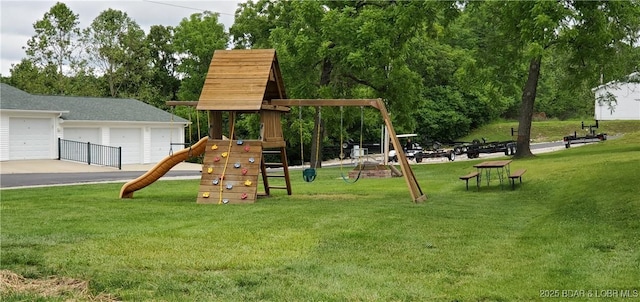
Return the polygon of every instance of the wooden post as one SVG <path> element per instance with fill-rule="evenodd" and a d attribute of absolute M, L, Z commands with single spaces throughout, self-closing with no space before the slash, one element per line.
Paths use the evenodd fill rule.
<path fill-rule="evenodd" d="M 389 132 L 390 137 L 398 158 L 404 178 L 410 190 L 412 197 L 413 201 L 417 203 L 425 201 L 427 197 L 422 191 L 418 182 L 408 162 L 406 155 L 402 151 L 403 149 L 396 134 L 395 130 L 392 125 L 390 117 L 381 99 L 378 100 L 379 103 L 377 107 L 380 111 L 383 118 L 386 126 Z"/>
<path fill-rule="evenodd" d="M 212 139 L 221 140 L 223 135 L 222 132 L 222 112 L 220 111 L 208 111 L 209 119 L 209 137 Z"/>

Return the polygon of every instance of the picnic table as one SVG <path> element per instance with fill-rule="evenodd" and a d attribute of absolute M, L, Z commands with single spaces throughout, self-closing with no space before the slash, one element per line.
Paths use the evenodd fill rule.
<path fill-rule="evenodd" d="M 504 179 L 510 176 L 510 164 L 513 160 L 500 160 L 498 161 L 487 161 L 474 165 L 474 166 L 478 171 L 480 175 L 484 172 L 487 183 L 487 186 L 489 186 L 491 179 L 491 171 L 494 170 L 497 175 L 502 189 Z"/>

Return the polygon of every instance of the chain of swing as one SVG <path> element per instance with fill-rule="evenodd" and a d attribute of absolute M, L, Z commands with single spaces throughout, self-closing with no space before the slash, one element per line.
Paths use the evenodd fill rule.
<path fill-rule="evenodd" d="M 319 158 L 319 151 L 321 132 L 321 118 L 322 108 L 320 107 L 318 115 L 318 120 L 316 138 L 316 147 L 315 158 L 313 161 L 314 165 L 315 166 L 311 167 L 311 160 L 307 169 L 303 169 L 303 179 L 307 182 L 313 182 L 317 175 L 316 170 Z M 299 107 L 299 115 L 300 135 L 301 157 L 302 166 L 304 167 L 305 164 L 304 159 L 304 149 L 303 130 L 302 107 Z"/>
<path fill-rule="evenodd" d="M 200 114 L 195 110 L 188 110 L 188 119 L 189 123 L 188 128 L 188 137 L 189 135 L 188 143 L 173 143 L 173 135 L 175 110 L 175 106 L 171 106 L 171 113 L 170 122 L 171 126 L 170 135 L 170 144 L 169 155 L 173 156 L 174 151 L 173 150 L 173 145 L 179 145 L 184 147 L 188 146 L 189 150 L 188 153 L 188 157 L 192 157 L 193 133 L 192 113 L 195 111 L 196 119 L 196 125 L 198 138 L 201 138 L 200 119 Z"/>
<path fill-rule="evenodd" d="M 358 157 L 358 165 L 359 169 L 356 177 L 352 182 L 347 175 L 346 177 L 343 170 L 344 148 L 341 148 L 340 161 L 340 166 L 341 176 L 343 180 L 347 183 L 355 183 L 360 179 L 362 172 L 364 168 L 364 164 L 362 161 L 363 156 L 362 152 L 363 140 L 364 118 L 364 107 L 360 106 L 361 111 L 360 120 L 360 133 L 358 153 L 356 156 Z M 342 106 L 340 106 L 340 146 L 343 146 L 343 136 L 344 110 Z"/>
<path fill-rule="evenodd" d="M 340 160 L 340 168 L 342 180 L 348 183 L 354 183 L 359 180 L 364 167 L 362 160 L 362 154 L 357 154 L 359 170 L 355 179 L 351 181 L 348 176 L 343 173 L 343 161 L 345 157 L 343 145 L 344 143 L 344 110 L 343 106 L 340 106 Z M 307 182 L 313 182 L 317 176 L 317 172 L 316 170 L 319 159 L 319 154 L 321 131 L 322 111 L 322 107 L 319 107 L 316 139 L 315 159 L 313 162 L 313 167 L 311 167 L 311 160 L 308 168 L 303 169 L 303 179 Z M 301 152 L 301 158 L 302 166 L 305 167 L 304 156 L 303 130 L 302 107 L 300 105 L 299 110 L 300 140 Z M 364 107 L 361 105 L 360 128 L 360 136 L 358 152 L 361 152 L 363 143 L 364 115 Z"/>

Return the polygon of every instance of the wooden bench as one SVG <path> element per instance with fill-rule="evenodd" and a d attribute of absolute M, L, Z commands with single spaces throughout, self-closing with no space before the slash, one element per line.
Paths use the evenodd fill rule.
<path fill-rule="evenodd" d="M 526 169 L 520 169 L 513 172 L 509 175 L 509 177 L 512 185 L 512 189 L 515 189 L 515 180 L 518 179 L 519 179 L 521 184 L 522 184 L 522 176 L 526 171 Z"/>
<path fill-rule="evenodd" d="M 468 191 L 468 181 L 473 178 L 476 178 L 476 181 L 478 190 L 479 190 L 480 182 L 480 173 L 476 171 L 463 176 L 459 177 L 461 180 L 465 180 L 466 182 L 466 188 Z"/>

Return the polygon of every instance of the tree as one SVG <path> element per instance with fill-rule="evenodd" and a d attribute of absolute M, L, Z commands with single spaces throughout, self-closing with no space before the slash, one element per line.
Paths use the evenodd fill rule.
<path fill-rule="evenodd" d="M 146 42 L 149 48 L 151 61 L 151 71 L 149 83 L 157 91 L 157 95 L 149 102 L 160 108 L 165 107 L 164 102 L 170 100 L 177 100 L 177 93 L 180 86 L 180 82 L 177 78 L 177 57 L 173 41 L 173 28 L 160 25 L 155 25 L 150 28 L 150 31 L 146 38 Z"/>
<path fill-rule="evenodd" d="M 187 19 L 185 17 L 175 29 L 173 44 L 180 59 L 177 68 L 177 70 L 182 78 L 182 83 L 178 93 L 179 100 L 198 100 L 200 94 L 210 65 L 213 54 L 216 49 L 226 49 L 229 41 L 229 35 L 224 29 L 224 25 L 218 21 L 219 14 L 206 11 L 206 12 L 193 14 Z"/>
<path fill-rule="evenodd" d="M 289 97 L 296 98 L 384 98 L 396 124 L 401 128 L 412 129 L 415 125 L 411 112 L 420 98 L 420 76 L 408 67 L 406 61 L 410 54 L 407 43 L 439 10 L 453 4 L 435 2 L 413 1 L 386 2 L 368 1 L 349 2 L 345 1 L 281 1 L 275 2 L 263 0 L 256 3 L 250 1 L 241 6 L 236 13 L 236 22 L 230 31 L 234 36 L 235 44 L 244 47 L 275 47 L 278 53 Z M 340 133 L 336 122 L 340 117 L 338 110 L 324 109 L 322 115 L 324 122 L 319 119 L 320 110 L 316 109 L 313 126 L 311 140 L 311 150 L 323 150 L 314 144 L 324 139 L 316 139 L 317 133 Z M 349 110 L 346 120 L 360 119 L 359 110 Z M 377 125 L 368 128 L 379 129 L 380 120 L 376 120 Z M 323 158 L 312 154 L 311 159 Z M 327 131 L 322 130 L 326 125 Z"/>
<path fill-rule="evenodd" d="M 505 49 L 510 50 L 528 62 L 528 74 L 523 88 L 520 108 L 516 158 L 532 156 L 530 148 L 530 135 L 533 112 L 544 55 L 552 46 L 570 51 L 572 65 L 579 70 L 591 70 L 595 67 L 603 68 L 618 55 L 617 50 L 621 44 L 632 44 L 637 40 L 640 23 L 640 2 L 634 0 L 628 1 L 550 1 L 486 2 L 482 4 L 486 10 L 494 15 L 491 21 L 496 27 L 496 31 L 506 38 L 493 44 L 491 49 L 497 52 Z M 588 75 L 577 71 L 575 76 L 579 79 Z"/>
<path fill-rule="evenodd" d="M 36 21 L 33 26 L 36 32 L 36 34 L 28 40 L 25 50 L 28 57 L 35 65 L 41 69 L 45 69 L 49 66 L 54 66 L 56 71 L 55 77 L 56 82 L 55 92 L 59 94 L 65 94 L 65 74 L 71 74 L 73 70 L 79 62 L 75 52 L 78 47 L 80 33 L 78 15 L 73 13 L 64 3 L 57 2 L 44 16 L 43 19 Z"/>
<path fill-rule="evenodd" d="M 145 35 L 137 23 L 126 14 L 118 10 L 108 9 L 95 18 L 89 27 L 84 32 L 84 39 L 86 51 L 90 57 L 90 63 L 97 67 L 99 72 L 103 74 L 108 84 L 108 89 L 110 97 L 117 97 L 125 90 L 132 94 L 139 88 L 148 69 L 149 54 L 144 41 Z"/>
<path fill-rule="evenodd" d="M 412 112 L 417 124 L 416 132 L 423 138 L 444 142 L 453 141 L 466 135 L 469 131 L 493 120 L 501 115 L 508 106 L 508 101 L 497 92 L 496 86 L 489 83 L 493 74 L 490 64 L 482 64 L 476 57 L 479 51 L 477 41 L 470 25 L 468 11 L 457 16 L 450 13 L 448 19 L 439 20 L 430 28 L 418 33 L 410 42 L 411 55 L 407 58 L 408 66 L 419 74 L 422 80 L 421 99 Z"/>
<path fill-rule="evenodd" d="M 31 60 L 24 58 L 20 63 L 13 65 L 10 71 L 11 75 L 7 80 L 7 83 L 17 88 L 33 94 L 46 94 L 53 95 L 58 92 L 56 79 L 57 77 L 57 70 L 54 65 L 49 65 L 42 69 L 37 67 Z"/>

